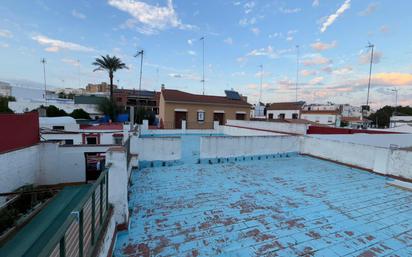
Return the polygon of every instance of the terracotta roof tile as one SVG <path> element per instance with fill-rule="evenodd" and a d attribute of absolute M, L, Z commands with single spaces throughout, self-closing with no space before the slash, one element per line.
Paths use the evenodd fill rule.
<path fill-rule="evenodd" d="M 304 102 L 279 102 L 277 103 L 272 103 L 268 108 L 268 110 L 300 110 L 304 104 Z"/>
<path fill-rule="evenodd" d="M 302 111 L 301 114 L 313 114 L 326 115 L 330 114 L 328 115 L 339 115 L 340 112 L 337 110 L 333 111 L 329 110 L 312 110 L 308 111 Z"/>

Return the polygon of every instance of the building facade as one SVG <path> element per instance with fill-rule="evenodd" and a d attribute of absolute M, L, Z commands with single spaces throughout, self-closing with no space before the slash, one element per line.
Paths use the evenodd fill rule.
<path fill-rule="evenodd" d="M 159 112 L 160 126 L 161 128 L 172 129 L 178 129 L 182 128 L 182 121 L 186 121 L 186 128 L 191 129 L 212 129 L 214 121 L 218 121 L 220 125 L 224 125 L 227 120 L 249 120 L 250 116 L 251 105 L 244 101 L 236 91 L 227 91 L 227 96 L 198 95 L 192 94 L 177 90 L 163 89 L 160 96 Z"/>
<path fill-rule="evenodd" d="M 340 112 L 337 110 L 313 110 L 309 111 L 302 111 L 301 114 L 301 118 L 307 120 L 318 123 L 318 124 L 327 125 L 335 125 L 339 126 L 340 116 L 341 118 Z"/>
<path fill-rule="evenodd" d="M 99 84 L 92 84 L 90 83 L 86 86 L 85 91 L 88 93 L 109 93 L 110 91 L 110 85 L 105 82 L 103 82 Z M 115 89 L 118 87 L 115 85 L 113 85 L 114 89 Z"/>
<path fill-rule="evenodd" d="M 297 102 L 283 102 L 273 103 L 268 107 L 266 112 L 266 116 L 268 120 L 281 119 L 279 120 L 290 119 L 300 119 L 302 107 L 303 106 L 305 102 L 301 101 Z"/>
<path fill-rule="evenodd" d="M 117 105 L 125 108 L 136 107 L 143 107 L 152 111 L 156 114 L 160 113 L 159 112 L 159 104 L 160 92 L 144 90 L 117 89 L 115 89 L 113 95 L 114 99 Z"/>
<path fill-rule="evenodd" d="M 4 96 L 9 97 L 7 96 L 12 96 L 12 88 L 9 83 L 1 82 L 0 83 L 0 96 Z"/>

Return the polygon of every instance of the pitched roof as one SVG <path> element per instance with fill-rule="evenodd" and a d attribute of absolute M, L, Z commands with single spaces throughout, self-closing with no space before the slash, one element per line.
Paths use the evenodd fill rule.
<path fill-rule="evenodd" d="M 302 111 L 301 114 L 309 114 L 326 115 L 338 115 L 340 112 L 337 110 L 312 110 L 308 111 Z"/>
<path fill-rule="evenodd" d="M 199 103 L 214 104 L 235 105 L 247 107 L 250 107 L 251 105 L 242 99 L 238 100 L 233 100 L 223 96 L 202 95 L 194 94 L 189 93 L 177 90 L 169 89 L 162 89 L 162 96 L 166 102 L 182 102 Z"/>
<path fill-rule="evenodd" d="M 282 102 L 272 103 L 268 108 L 268 110 L 300 110 L 304 104 L 306 102 L 300 101 L 298 102 Z"/>

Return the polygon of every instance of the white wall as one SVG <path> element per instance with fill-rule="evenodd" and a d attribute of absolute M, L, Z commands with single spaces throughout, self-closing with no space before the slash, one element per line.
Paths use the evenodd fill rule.
<path fill-rule="evenodd" d="M 200 146 L 200 158 L 202 159 L 206 158 L 229 157 L 247 156 L 293 152 L 299 152 L 299 137 L 295 136 L 243 136 L 223 137 L 219 136 L 211 137 L 201 137 Z"/>
<path fill-rule="evenodd" d="M 299 116 L 300 110 L 267 110 L 267 112 L 266 116 L 269 120 L 269 114 L 273 114 L 273 119 L 278 119 L 278 116 L 283 113 L 284 115 L 285 113 L 285 119 L 292 119 L 292 116 L 294 113 L 298 114 L 298 118 Z"/>
<path fill-rule="evenodd" d="M 78 133 L 74 134 L 76 133 L 71 134 L 65 133 L 58 134 L 56 133 L 41 133 L 41 139 L 46 141 L 53 140 L 65 140 L 69 139 L 73 140 L 73 143 L 76 144 L 82 144 L 82 135 Z"/>
<path fill-rule="evenodd" d="M 322 124 L 329 125 L 333 125 L 336 123 L 337 115 L 329 114 L 307 114 L 303 113 L 301 116 L 302 119 L 305 119 L 310 121 L 315 122 Z"/>
<path fill-rule="evenodd" d="M 84 104 L 64 103 L 51 102 L 47 104 L 50 105 L 54 105 L 60 109 L 64 109 L 67 113 L 71 113 L 74 109 L 83 109 L 94 117 L 94 115 L 99 115 L 102 113 L 98 110 L 97 105 L 89 104 Z M 9 102 L 9 108 L 13 110 L 14 112 L 18 113 L 22 113 L 26 111 L 27 110 L 32 110 L 37 108 L 44 104 L 44 102 L 38 101 L 40 102 L 21 101 L 19 100 L 15 102 Z"/>
<path fill-rule="evenodd" d="M 389 174 L 406 178 L 412 179 L 412 151 L 396 150 L 390 150 L 391 154 L 389 155 L 387 169 Z"/>
<path fill-rule="evenodd" d="M 130 152 L 133 154 L 138 154 L 138 159 L 147 161 L 162 160 L 168 161 L 171 160 L 179 160 L 181 157 L 181 139 L 178 137 L 163 137 L 143 138 L 139 138 L 136 136 L 132 136 L 130 143 Z"/>
<path fill-rule="evenodd" d="M 24 185 L 33 184 L 36 182 L 37 176 L 36 170 L 38 169 L 39 165 L 39 158 L 40 160 L 39 151 L 40 145 L 35 145 L 30 147 L 6 153 L 0 154 L 0 192 L 10 192 Z M 0 205 L 4 202 L 5 199 L 0 198 Z"/>
<path fill-rule="evenodd" d="M 190 134 L 215 134 L 220 133 L 219 129 L 213 130 L 215 129 L 189 129 L 191 130 L 181 129 L 142 129 L 141 127 L 141 135 L 171 135 Z"/>
<path fill-rule="evenodd" d="M 331 135 L 312 135 L 310 136 L 322 139 L 334 140 L 344 142 L 349 142 L 353 143 L 373 146 L 384 147 L 390 147 L 391 144 L 402 148 L 405 147 L 412 147 L 412 134 L 366 134 L 359 133 L 355 134 L 351 134 L 347 135 L 343 134 Z"/>
<path fill-rule="evenodd" d="M 233 127 L 227 126 L 220 126 L 220 132 L 226 135 L 233 136 L 262 136 L 267 135 L 267 136 L 286 135 L 284 134 L 283 134 L 272 132 L 261 131 L 252 129 L 242 128 Z"/>
<path fill-rule="evenodd" d="M 268 130 L 276 132 L 281 132 L 298 134 L 302 135 L 306 134 L 307 128 L 308 126 L 305 124 L 293 124 L 281 122 L 258 121 L 248 121 L 232 120 L 228 120 L 226 124 L 227 125 L 244 127 L 251 128 L 259 129 Z"/>

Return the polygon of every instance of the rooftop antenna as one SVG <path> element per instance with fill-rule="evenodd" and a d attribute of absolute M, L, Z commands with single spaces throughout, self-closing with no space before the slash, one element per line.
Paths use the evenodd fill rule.
<path fill-rule="evenodd" d="M 143 58 L 144 54 L 144 50 L 140 50 L 142 51 L 138 51 L 134 57 L 142 56 L 141 57 L 140 72 L 139 87 L 139 93 L 141 90 L 142 74 Z"/>
<path fill-rule="evenodd" d="M 43 68 L 44 84 L 44 95 L 45 105 L 47 105 L 47 90 L 46 92 L 47 87 L 46 84 L 47 86 L 46 79 L 46 69 L 45 67 L 47 62 L 46 61 L 44 57 L 43 59 L 42 57 L 41 62 L 43 64 Z"/>
<path fill-rule="evenodd" d="M 262 94 L 262 90 L 263 74 L 263 64 L 261 64 L 260 66 L 259 64 L 260 70 L 260 86 L 259 99 L 259 103 L 260 105 Z"/>
<path fill-rule="evenodd" d="M 368 106 L 369 104 L 370 86 L 371 82 L 372 67 L 373 63 L 374 51 L 374 45 L 369 42 L 368 41 L 368 45 L 367 48 L 371 49 L 370 65 L 369 76 L 368 84 L 367 97 L 366 105 Z"/>
<path fill-rule="evenodd" d="M 202 76 L 202 80 L 201 80 L 203 88 L 202 86 L 202 88 L 203 96 L 205 93 L 205 38 L 204 36 L 199 39 L 200 40 L 202 40 L 202 69 L 203 71 Z"/>
<path fill-rule="evenodd" d="M 296 67 L 296 77 L 295 94 L 295 100 L 297 103 L 298 99 L 298 88 L 299 72 L 299 45 L 296 45 L 296 54 L 297 58 Z"/>

